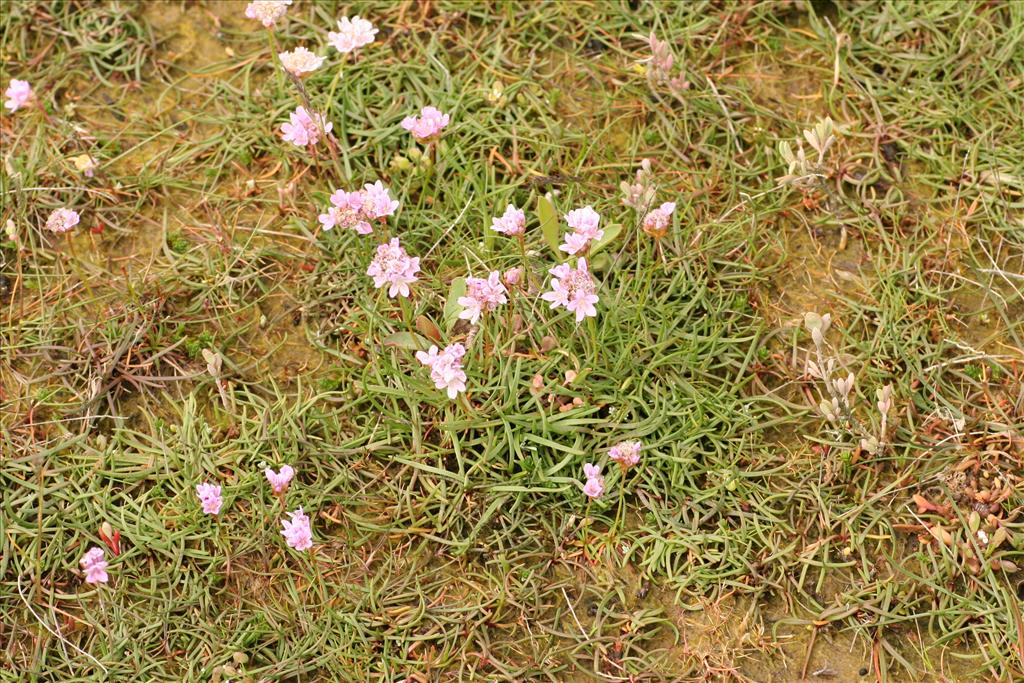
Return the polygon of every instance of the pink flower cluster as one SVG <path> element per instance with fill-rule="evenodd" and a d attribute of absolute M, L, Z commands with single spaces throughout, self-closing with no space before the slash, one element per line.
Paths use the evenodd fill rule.
<path fill-rule="evenodd" d="M 338 22 L 338 32 L 328 32 L 328 42 L 340 52 L 346 54 L 373 42 L 378 31 L 372 23 L 356 15 L 351 20 L 347 17 L 341 18 Z"/>
<path fill-rule="evenodd" d="M 295 473 L 294 469 L 288 465 L 283 465 L 278 473 L 268 467 L 264 472 L 267 479 L 272 489 L 275 494 L 282 494 L 287 490 Z"/>
<path fill-rule="evenodd" d="M 566 221 L 573 232 L 566 234 L 565 241 L 558 249 L 573 255 L 586 250 L 591 243 L 601 239 L 605 233 L 599 229 L 600 215 L 589 205 L 582 208 L 573 210 L 564 216 Z"/>
<path fill-rule="evenodd" d="M 467 377 L 462 366 L 462 359 L 465 354 L 465 347 L 460 343 L 453 343 L 440 352 L 436 345 L 432 345 L 427 352 L 418 351 L 415 356 L 423 365 L 430 368 L 431 377 L 437 389 L 446 389 L 449 399 L 454 400 L 460 392 L 464 392 Z"/>
<path fill-rule="evenodd" d="M 277 21 L 284 17 L 287 11 L 288 6 L 291 5 L 293 0 L 255 0 L 247 4 L 244 15 L 248 18 L 258 20 L 265 28 L 269 28 L 275 25 Z"/>
<path fill-rule="evenodd" d="M 204 482 L 196 486 L 196 491 L 201 503 L 202 509 L 205 514 L 217 515 L 220 511 L 223 503 L 220 486 Z"/>
<path fill-rule="evenodd" d="M 510 203 L 501 217 L 492 217 L 492 230 L 510 236 L 515 236 L 522 235 L 525 231 L 525 214 L 523 210 L 517 208 Z"/>
<path fill-rule="evenodd" d="M 595 305 L 599 300 L 596 291 L 596 285 L 588 269 L 586 260 L 580 257 L 575 268 L 570 267 L 568 263 L 560 264 L 549 271 L 552 276 L 552 290 L 543 294 L 540 298 L 549 302 L 552 309 L 561 306 L 574 313 L 577 323 L 582 322 L 585 317 L 596 317 L 597 313 Z"/>
<path fill-rule="evenodd" d="M 290 121 L 281 125 L 282 140 L 289 142 L 301 147 L 317 144 L 322 134 L 330 133 L 333 127 L 333 123 L 327 122 L 322 114 L 315 113 L 311 115 L 304 107 L 299 106 L 290 115 Z"/>
<path fill-rule="evenodd" d="M 466 278 L 467 294 L 458 298 L 457 303 L 464 308 L 459 315 L 460 319 L 469 320 L 471 324 L 477 324 L 482 314 L 494 310 L 500 305 L 507 303 L 507 291 L 501 280 L 501 272 L 494 271 L 489 274 L 488 278 Z"/>
<path fill-rule="evenodd" d="M 317 55 L 301 45 L 290 52 L 283 52 L 278 55 L 284 69 L 296 78 L 302 78 L 321 67 L 325 58 Z"/>
<path fill-rule="evenodd" d="M 281 522 L 283 529 L 281 533 L 285 538 L 288 545 L 296 550 L 302 551 L 307 550 L 312 547 L 311 523 L 309 518 L 304 512 L 301 506 L 297 510 L 288 513 L 291 520 L 282 520 Z"/>
<path fill-rule="evenodd" d="M 22 80 L 12 79 L 4 94 L 8 98 L 4 104 L 5 108 L 13 112 L 20 108 L 25 106 L 31 102 L 33 98 L 33 92 L 29 82 Z"/>
<path fill-rule="evenodd" d="M 409 285 L 417 281 L 416 275 L 420 270 L 418 257 L 410 257 L 400 245 L 398 238 L 392 238 L 389 243 L 378 245 L 375 256 L 368 267 L 367 274 L 373 278 L 375 288 L 382 288 L 385 284 L 389 285 L 388 296 L 394 298 L 398 296 L 409 297 L 411 292 Z"/>
<path fill-rule="evenodd" d="M 584 473 L 586 480 L 583 489 L 584 494 L 590 498 L 595 499 L 603 495 L 605 491 L 605 484 L 603 476 L 601 474 L 601 467 L 587 462 L 583 467 Z"/>
<path fill-rule="evenodd" d="M 85 573 L 85 582 L 91 584 L 106 583 L 110 580 L 107 571 L 108 564 L 105 559 L 103 549 L 95 545 L 88 551 L 83 556 L 80 560 L 80 565 Z"/>
<path fill-rule="evenodd" d="M 362 191 L 352 192 L 337 189 L 330 197 L 331 206 L 326 213 L 319 215 L 318 219 L 325 231 L 338 227 L 345 229 L 351 229 L 361 235 L 367 235 L 373 231 L 370 221 L 383 219 L 393 214 L 399 205 L 398 201 L 392 199 L 388 189 L 378 180 L 373 184 L 367 184 Z"/>
<path fill-rule="evenodd" d="M 426 106 L 421 111 L 421 117 L 410 116 L 405 118 L 401 123 L 402 128 L 410 132 L 417 141 L 426 142 L 440 137 L 442 130 L 449 124 L 449 115 L 444 113 L 432 106 Z"/>
<path fill-rule="evenodd" d="M 80 223 L 80 216 L 76 211 L 66 208 L 60 208 L 53 211 L 47 219 L 45 228 L 55 233 L 63 233 L 68 231 Z"/>
<path fill-rule="evenodd" d="M 642 225 L 644 231 L 649 234 L 656 237 L 661 237 L 665 235 L 669 226 L 672 215 L 676 207 L 675 202 L 665 202 L 658 207 L 652 210 L 644 217 Z"/>
<path fill-rule="evenodd" d="M 609 450 L 609 458 L 617 462 L 624 468 L 628 468 L 637 465 L 640 460 L 641 442 L 636 440 L 629 440 L 618 443 Z"/>

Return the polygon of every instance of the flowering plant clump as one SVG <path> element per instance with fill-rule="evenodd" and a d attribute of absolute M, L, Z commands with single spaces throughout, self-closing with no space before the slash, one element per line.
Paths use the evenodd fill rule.
<path fill-rule="evenodd" d="M 433 106 L 426 106 L 421 111 L 421 117 L 410 116 L 405 118 L 401 123 L 402 128 L 410 132 L 417 141 L 427 142 L 440 137 L 443 130 L 448 124 L 450 119 L 448 114 L 443 113 Z"/>
<path fill-rule="evenodd" d="M 465 347 L 460 343 L 453 343 L 440 352 L 435 344 L 429 348 L 427 352 L 420 351 L 416 353 L 416 358 L 425 366 L 429 367 L 431 378 L 437 389 L 446 389 L 449 399 L 454 400 L 460 392 L 464 392 L 467 377 L 462 366 L 462 359 L 465 354 Z"/>
<path fill-rule="evenodd" d="M 483 313 L 496 309 L 499 305 L 507 303 L 507 291 L 501 280 L 501 272 L 495 271 L 489 274 L 488 278 L 466 278 L 467 294 L 458 298 L 457 303 L 464 308 L 459 315 L 460 319 L 469 320 L 471 324 L 476 324 Z"/>
<path fill-rule="evenodd" d="M 265 475 L 272 489 L 275 494 L 281 494 L 287 490 L 295 473 L 293 468 L 288 465 L 283 465 L 278 473 L 270 468 L 265 468 Z"/>
<path fill-rule="evenodd" d="M 310 114 L 303 106 L 299 106 L 290 115 L 290 121 L 281 125 L 282 139 L 286 142 L 291 142 L 297 146 L 304 147 L 308 145 L 315 145 L 319 142 L 322 132 L 326 134 L 331 132 L 333 124 L 327 121 L 323 115 L 318 113 Z"/>
<path fill-rule="evenodd" d="M 636 440 L 630 440 L 618 443 L 609 450 L 609 457 L 620 464 L 624 469 L 637 465 L 640 459 L 641 442 Z"/>
<path fill-rule="evenodd" d="M 586 481 L 583 488 L 584 494 L 590 498 L 595 499 L 601 497 L 605 491 L 605 484 L 603 476 L 601 474 L 601 467 L 590 463 L 586 463 L 583 468 Z"/>
<path fill-rule="evenodd" d="M 197 485 L 196 492 L 199 498 L 204 514 L 218 515 L 221 509 L 223 502 L 220 486 L 204 482 Z"/>
<path fill-rule="evenodd" d="M 283 529 L 281 533 L 285 538 L 288 545 L 296 550 L 302 551 L 307 550 L 312 547 L 311 523 L 309 518 L 304 512 L 301 506 L 297 510 L 288 513 L 291 520 L 282 520 L 281 522 Z"/>
<path fill-rule="evenodd" d="M 325 58 L 317 55 L 304 47 L 301 46 L 292 51 L 279 53 L 279 58 L 285 70 L 296 78 L 302 78 L 318 69 L 323 63 Z"/>
<path fill-rule="evenodd" d="M 560 264 L 549 271 L 552 276 L 552 290 L 543 294 L 541 298 L 550 303 L 550 308 L 563 307 L 575 314 L 577 323 L 582 322 L 585 317 L 596 317 L 597 313 L 595 305 L 599 300 L 596 291 L 596 285 L 588 269 L 586 260 L 580 257 L 575 268 L 570 267 L 568 263 Z"/>
<path fill-rule="evenodd" d="M 7 98 L 4 104 L 5 108 L 13 112 L 29 104 L 32 100 L 34 95 L 30 83 L 26 81 L 17 79 L 12 79 L 4 94 Z"/>
<path fill-rule="evenodd" d="M 284 17 L 287 12 L 288 6 L 291 5 L 293 0 L 255 0 L 247 4 L 245 11 L 245 16 L 250 19 L 258 20 L 265 28 L 269 28 L 275 25 L 277 21 Z"/>
<path fill-rule="evenodd" d="M 590 205 L 571 211 L 565 215 L 565 220 L 573 232 L 566 234 L 565 241 L 558 249 L 573 255 L 586 250 L 591 243 L 601 239 L 604 235 L 604 231 L 599 228 L 600 216 Z"/>
<path fill-rule="evenodd" d="M 392 238 L 388 243 L 379 245 L 375 256 L 368 267 L 367 274 L 373 278 L 375 288 L 380 288 L 389 284 L 388 296 L 394 298 L 398 296 L 409 297 L 411 293 L 409 285 L 417 281 L 416 275 L 420 270 L 418 257 L 410 257 L 400 245 L 398 238 Z"/>
<path fill-rule="evenodd" d="M 45 228 L 55 233 L 64 233 L 70 230 L 80 222 L 80 216 L 76 211 L 66 208 L 60 208 L 53 211 L 46 220 Z"/>
<path fill-rule="evenodd" d="M 338 32 L 328 32 L 328 43 L 340 52 L 346 54 L 373 42 L 378 31 L 372 23 L 356 15 L 351 19 L 344 17 L 338 20 Z"/>
<path fill-rule="evenodd" d="M 522 235 L 525 231 L 525 214 L 523 210 L 517 208 L 510 203 L 501 217 L 492 217 L 492 224 L 491 229 L 497 232 L 510 236 L 515 236 Z"/>
<path fill-rule="evenodd" d="M 108 564 L 104 557 L 104 551 L 99 546 L 94 546 L 82 556 L 80 560 L 80 565 L 85 573 L 85 582 L 91 584 L 106 583 L 110 580 L 107 571 Z"/>
<path fill-rule="evenodd" d="M 675 202 L 666 202 L 647 213 L 642 222 L 642 228 L 645 233 L 653 237 L 660 238 L 666 234 L 671 221 L 671 217 L 676 207 Z"/>

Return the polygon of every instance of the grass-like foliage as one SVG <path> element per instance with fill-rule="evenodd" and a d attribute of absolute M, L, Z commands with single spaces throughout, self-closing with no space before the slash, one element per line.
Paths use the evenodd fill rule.
<path fill-rule="evenodd" d="M 1024 664 L 1024 2 L 766 2 L 316 2 L 297 0 L 264 26 L 242 1 L 8 0 L 0 13 L 0 88 L 10 88 L 0 130 L 0 680 L 84 681 L 795 680 L 1022 680 Z"/>

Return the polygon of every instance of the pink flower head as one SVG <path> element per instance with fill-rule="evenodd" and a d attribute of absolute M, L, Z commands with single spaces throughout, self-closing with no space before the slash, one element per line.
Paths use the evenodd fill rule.
<path fill-rule="evenodd" d="M 423 365 L 429 367 L 431 371 L 431 378 L 437 389 L 446 389 L 449 399 L 454 400 L 460 392 L 464 392 L 467 377 L 462 366 L 462 359 L 465 354 L 465 347 L 460 343 L 453 343 L 440 352 L 436 345 L 432 345 L 427 352 L 418 351 L 415 356 Z"/>
<path fill-rule="evenodd" d="M 104 552 L 102 548 L 95 546 L 88 550 L 80 560 L 80 565 L 85 573 L 85 582 L 91 584 L 106 583 L 110 580 L 107 571 L 108 564 L 104 557 Z"/>
<path fill-rule="evenodd" d="M 516 286 L 522 278 L 523 272 L 523 267 L 514 267 L 505 271 L 503 278 L 506 284 L 511 287 Z"/>
<path fill-rule="evenodd" d="M 328 43 L 342 53 L 348 53 L 373 42 L 378 31 L 371 22 L 356 15 L 351 20 L 347 17 L 341 18 L 338 22 L 338 32 L 328 32 Z"/>
<path fill-rule="evenodd" d="M 640 458 L 641 442 L 636 440 L 619 442 L 609 450 L 609 457 L 624 467 L 632 467 L 639 463 Z"/>
<path fill-rule="evenodd" d="M 517 208 L 510 203 L 501 217 L 492 217 L 492 230 L 511 236 L 522 235 L 525 230 L 525 214 L 523 210 Z"/>
<path fill-rule="evenodd" d="M 196 491 L 201 503 L 204 514 L 218 515 L 220 511 L 223 503 L 220 486 L 204 482 L 196 486 Z"/>
<path fill-rule="evenodd" d="M 657 208 L 650 211 L 643 220 L 643 230 L 647 233 L 653 236 L 660 237 L 664 236 L 667 231 L 673 213 L 677 205 L 672 202 L 666 202 Z"/>
<path fill-rule="evenodd" d="M 286 14 L 288 6 L 292 4 L 292 0 L 254 0 L 247 5 L 245 11 L 245 17 L 257 20 L 261 22 L 266 29 L 272 26 Z"/>
<path fill-rule="evenodd" d="M 419 271 L 419 257 L 409 257 L 405 250 L 400 246 L 398 238 L 392 238 L 389 243 L 379 245 L 376 253 L 366 273 L 373 278 L 375 288 L 380 288 L 389 283 L 388 296 L 392 298 L 398 296 L 409 297 L 410 293 L 409 285 L 417 281 L 416 275 Z"/>
<path fill-rule="evenodd" d="M 311 115 L 304 107 L 299 106 L 290 115 L 290 121 L 281 125 L 282 140 L 289 142 L 301 147 L 318 144 L 322 131 L 324 134 L 332 132 L 333 124 L 327 121 L 322 114 L 315 113 Z"/>
<path fill-rule="evenodd" d="M 278 473 L 270 468 L 265 468 L 265 475 L 275 494 L 280 494 L 286 491 L 294 475 L 294 469 L 288 465 L 283 465 Z"/>
<path fill-rule="evenodd" d="M 584 464 L 584 474 L 586 478 L 586 482 L 583 488 L 584 493 L 589 497 L 595 499 L 600 497 L 604 493 L 605 489 L 604 479 L 601 475 L 601 467 L 590 463 Z"/>
<path fill-rule="evenodd" d="M 552 309 L 561 306 L 575 313 L 577 323 L 581 322 L 586 317 L 596 317 L 597 312 L 594 305 L 599 301 L 596 291 L 596 285 L 587 268 L 586 259 L 580 258 L 575 269 L 571 268 L 567 263 L 556 266 L 549 271 L 553 277 L 552 282 L 552 291 L 543 293 L 541 298 L 549 302 Z"/>
<path fill-rule="evenodd" d="M 289 512 L 290 520 L 282 520 L 281 522 L 283 529 L 281 533 L 285 538 L 288 545 L 296 550 L 303 551 L 312 547 L 312 542 L 311 525 L 309 517 L 305 514 L 301 506 L 295 512 Z"/>
<path fill-rule="evenodd" d="M 301 78 L 316 70 L 322 65 L 324 58 L 317 55 L 304 47 L 301 46 L 290 52 L 285 52 L 279 53 L 279 58 L 285 70 L 297 78 Z"/>
<path fill-rule="evenodd" d="M 439 137 L 442 131 L 449 123 L 449 115 L 444 113 L 432 106 L 422 108 L 420 118 L 412 116 L 407 117 L 401 122 L 401 126 L 410 132 L 417 141 L 425 142 Z"/>
<path fill-rule="evenodd" d="M 327 213 L 319 215 L 318 219 L 325 231 L 338 227 L 345 229 L 351 229 L 361 235 L 372 233 L 372 227 L 366 219 L 365 208 L 365 192 L 348 192 L 341 190 L 337 190 L 329 197 L 332 206 L 328 208 Z"/>
<path fill-rule="evenodd" d="M 466 278 L 467 294 L 458 298 L 457 303 L 463 308 L 458 317 L 462 319 L 469 320 L 471 324 L 477 324 L 482 313 L 492 311 L 502 304 L 507 303 L 507 290 L 500 280 L 501 275 L 497 270 L 489 274 L 488 278 Z"/>
<path fill-rule="evenodd" d="M 76 211 L 66 208 L 60 208 L 53 211 L 47 219 L 45 227 L 49 230 L 55 233 L 63 233 L 69 231 L 80 222 L 80 216 Z"/>
<path fill-rule="evenodd" d="M 565 251 L 571 255 L 575 254 L 587 248 L 590 243 L 601 239 L 605 233 L 599 229 L 600 216 L 590 205 L 571 211 L 565 215 L 565 220 L 573 232 L 567 233 L 564 244 L 560 245 L 560 250 Z"/>
<path fill-rule="evenodd" d="M 30 103 L 33 97 L 33 92 L 31 86 L 27 81 L 16 79 L 12 79 L 4 94 L 8 98 L 3 105 L 12 112 Z"/>
<path fill-rule="evenodd" d="M 363 191 L 364 195 L 364 211 L 368 220 L 380 219 L 392 215 L 399 206 L 399 202 L 392 199 L 387 188 L 378 180 L 373 184 L 366 184 Z"/>

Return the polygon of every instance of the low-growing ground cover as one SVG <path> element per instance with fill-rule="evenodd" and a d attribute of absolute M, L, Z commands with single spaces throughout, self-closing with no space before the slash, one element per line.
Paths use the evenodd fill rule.
<path fill-rule="evenodd" d="M 245 2 L 7 2 L 1 14 L 0 88 L 11 88 L 2 117 L 0 285 L 0 680 L 423 681 L 446 680 L 1017 680 L 1024 676 L 1024 465 L 1024 3 L 639 2 L 295 2 L 266 27 Z M 305 47 L 325 60 L 300 78 L 288 75 L 278 54 Z"/>

